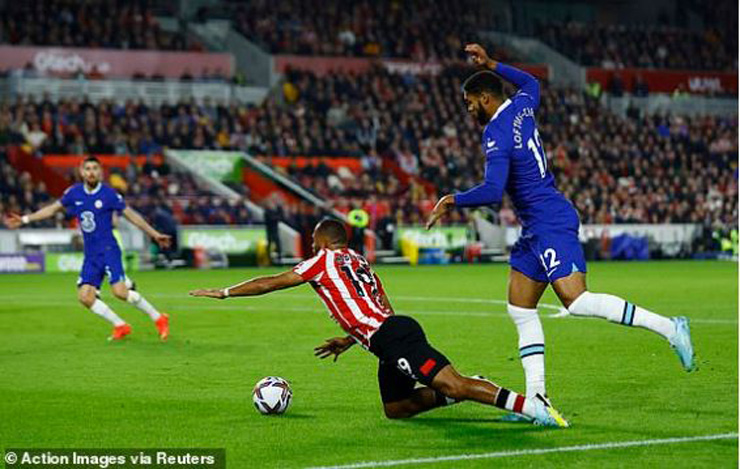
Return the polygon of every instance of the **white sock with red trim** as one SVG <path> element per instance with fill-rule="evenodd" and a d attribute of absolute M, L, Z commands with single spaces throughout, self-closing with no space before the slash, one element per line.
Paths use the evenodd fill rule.
<path fill-rule="evenodd" d="M 535 406 L 531 400 L 522 395 L 505 388 L 500 388 L 495 401 L 495 406 L 503 409 L 521 414 L 532 418 L 536 418 L 535 411 Z"/>

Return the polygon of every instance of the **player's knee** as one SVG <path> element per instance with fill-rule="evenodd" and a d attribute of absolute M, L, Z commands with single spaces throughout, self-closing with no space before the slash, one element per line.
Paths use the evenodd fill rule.
<path fill-rule="evenodd" d="M 78 292 L 78 299 L 81 304 L 86 307 L 89 308 L 92 306 L 96 299 L 95 292 L 87 290 L 88 291 L 82 291 Z"/>
<path fill-rule="evenodd" d="M 112 290 L 113 293 L 115 297 L 123 301 L 126 301 L 128 297 L 128 289 L 124 288 L 116 288 Z"/>
<path fill-rule="evenodd" d="M 392 403 L 384 403 L 384 411 L 386 418 L 391 419 L 402 419 L 410 417 L 411 413 L 406 409 L 403 404 L 398 402 Z"/>

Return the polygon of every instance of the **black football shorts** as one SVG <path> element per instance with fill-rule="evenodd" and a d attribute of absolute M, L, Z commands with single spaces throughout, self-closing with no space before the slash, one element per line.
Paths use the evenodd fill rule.
<path fill-rule="evenodd" d="M 379 358 L 378 380 L 383 403 L 395 402 L 408 398 L 413 392 L 416 382 L 429 385 L 440 370 L 450 363 L 446 357 L 429 344 L 419 323 L 411 317 L 394 315 L 388 318 L 371 338 L 370 343 L 370 351 Z"/>

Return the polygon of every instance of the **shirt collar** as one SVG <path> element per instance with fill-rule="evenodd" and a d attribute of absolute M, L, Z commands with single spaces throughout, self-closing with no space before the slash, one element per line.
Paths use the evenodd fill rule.
<path fill-rule="evenodd" d="M 93 195 L 97 193 L 102 188 L 102 184 L 100 181 L 98 184 L 93 190 L 89 191 L 87 186 L 84 182 L 83 184 L 83 188 L 86 194 L 91 195 Z"/>
<path fill-rule="evenodd" d="M 490 120 L 489 123 L 496 119 L 501 112 L 505 109 L 511 104 L 511 101 L 512 100 L 508 99 L 502 103 L 498 108 Z"/>

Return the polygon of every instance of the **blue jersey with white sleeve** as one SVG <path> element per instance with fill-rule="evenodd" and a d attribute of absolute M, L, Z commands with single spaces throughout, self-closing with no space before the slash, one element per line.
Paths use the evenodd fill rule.
<path fill-rule="evenodd" d="M 482 148 L 486 156 L 485 179 L 483 183 L 465 192 L 455 194 L 455 204 L 460 207 L 470 207 L 500 203 L 505 190 L 510 197 L 524 232 L 546 230 L 561 226 L 578 228 L 578 215 L 571 203 L 556 189 L 554 177 L 548 169 L 547 160 L 536 125 L 535 114 L 539 106 L 540 96 L 539 83 L 532 75 L 509 66 L 499 63 L 494 71 L 519 89 L 516 94 L 502 104 L 485 127 L 482 137 Z"/>
<path fill-rule="evenodd" d="M 120 250 L 113 234 L 113 223 L 112 218 L 113 212 L 121 212 L 127 207 L 122 196 L 109 186 L 101 183 L 94 189 L 89 191 L 82 182 L 69 187 L 61 198 L 61 202 L 67 213 L 78 218 L 84 241 L 84 251 L 86 256 L 113 250 Z"/>

